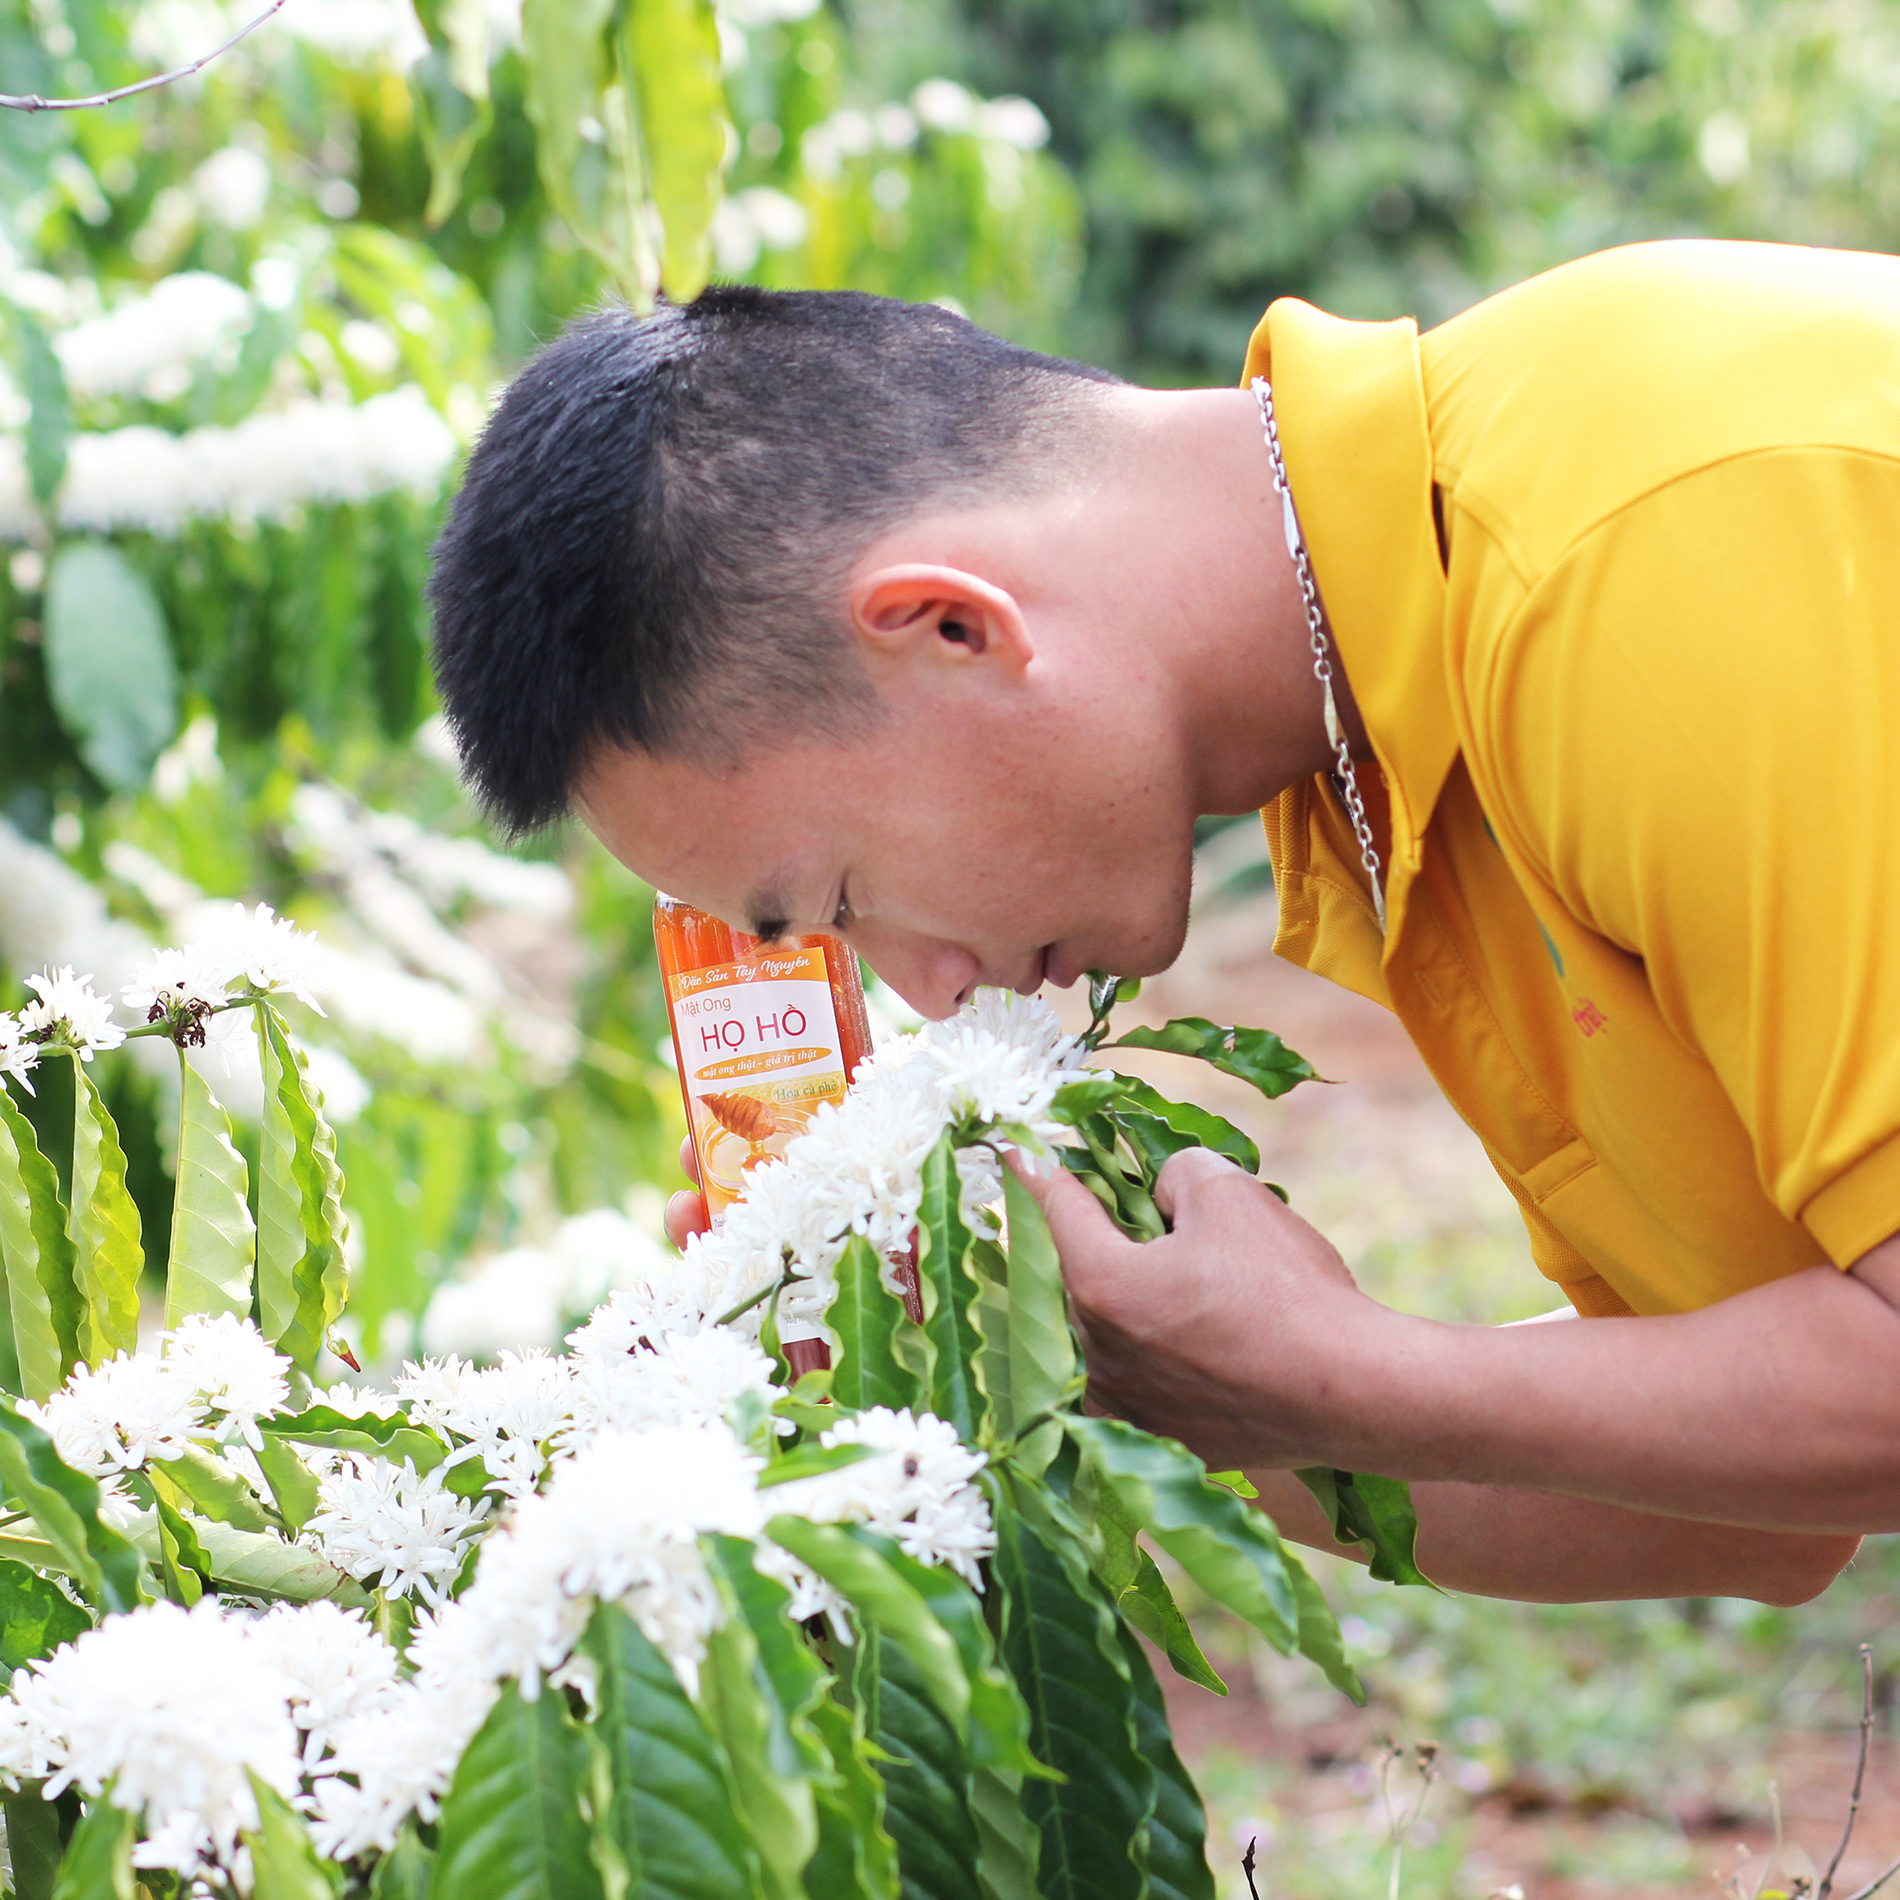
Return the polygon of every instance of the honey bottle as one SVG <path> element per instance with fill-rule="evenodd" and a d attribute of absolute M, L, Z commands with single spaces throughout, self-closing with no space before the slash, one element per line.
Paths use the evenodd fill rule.
<path fill-rule="evenodd" d="M 872 1044 L 857 957 L 839 937 L 816 931 L 766 943 L 664 894 L 654 902 L 654 931 L 686 1112 L 708 1213 L 716 1229 L 729 1206 L 743 1195 L 747 1170 L 779 1154 L 804 1129 L 822 1101 L 839 1101 Z M 821 1338 L 793 1339 L 788 1333 L 783 1346 L 796 1373 L 829 1364 L 829 1352 Z"/>

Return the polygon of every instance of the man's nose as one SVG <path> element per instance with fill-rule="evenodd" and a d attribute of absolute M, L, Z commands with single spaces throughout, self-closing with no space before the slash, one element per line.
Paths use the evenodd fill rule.
<path fill-rule="evenodd" d="M 982 966 L 969 951 L 936 939 L 876 933 L 868 943 L 860 936 L 858 948 L 877 975 L 916 1012 L 928 1019 L 941 1019 L 952 1015 L 979 981 Z"/>

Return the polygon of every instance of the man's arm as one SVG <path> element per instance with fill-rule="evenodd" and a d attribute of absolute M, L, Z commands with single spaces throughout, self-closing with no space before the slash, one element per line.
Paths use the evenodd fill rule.
<path fill-rule="evenodd" d="M 1855 1554 L 1858 1537 L 1762 1531 L 1680 1520 L 1545 1492 L 1461 1483 L 1423 1482 L 1411 1487 L 1419 1522 L 1417 1560 L 1427 1576 L 1445 1588 L 1469 1594 L 1530 1602 L 1586 1602 L 1672 1597 L 1739 1596 L 1791 1608 L 1821 1593 Z M 1273 1518 L 1283 1537 L 1363 1562 L 1361 1551 L 1336 1543 L 1329 1519 L 1302 1483 L 1288 1471 L 1264 1470 L 1247 1473 L 1260 1492 L 1259 1507 Z"/>
<path fill-rule="evenodd" d="M 1900 1238 L 1874 1250 L 1849 1273 L 1817 1267 L 1688 1315 L 1495 1329 L 1447 1325 L 1395 1313 L 1361 1294 L 1333 1248 L 1259 1184 L 1213 1155 L 1195 1150 L 1170 1162 L 1159 1191 L 1174 1231 L 1142 1246 L 1122 1238 L 1079 1182 L 1057 1172 L 1032 1181 L 1050 1219 L 1088 1352 L 1092 1390 L 1106 1408 L 1190 1444 L 1216 1466 L 1268 1469 L 1321 1463 L 1430 1482 L 1554 1493 L 1629 1512 L 1763 1532 L 1817 1532 L 1839 1539 L 1900 1527 Z"/>

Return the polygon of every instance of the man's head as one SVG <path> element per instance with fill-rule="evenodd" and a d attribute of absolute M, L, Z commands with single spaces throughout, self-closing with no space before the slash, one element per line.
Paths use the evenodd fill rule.
<path fill-rule="evenodd" d="M 1214 538 L 1227 532 L 1219 463 L 1231 437 L 1252 482 L 1258 455 L 1233 391 L 1158 395 L 1004 343 L 945 311 L 859 295 L 720 288 L 642 321 L 614 312 L 579 322 L 520 373 L 478 444 L 437 554 L 432 589 L 438 681 L 473 786 L 506 827 L 525 831 L 575 807 L 612 851 L 651 882 L 742 925 L 796 929 L 843 924 L 874 967 L 919 1007 L 939 1014 L 980 981 L 1031 987 L 1099 964 L 1141 974 L 1171 959 L 1183 928 L 1198 765 L 1185 742 L 1182 695 L 1197 656 L 1192 619 L 1251 612 L 1209 567 Z"/>
<path fill-rule="evenodd" d="M 562 815 L 592 754 L 606 745 L 727 763 L 794 735 L 861 733 L 877 710 L 843 614 L 845 578 L 856 556 L 890 525 L 933 509 L 1020 498 L 1063 477 L 1081 455 L 1102 373 L 1011 346 L 947 311 L 854 293 L 783 293 L 720 286 L 644 320 L 614 309 L 575 323 L 516 377 L 476 450 L 437 554 L 431 587 L 437 672 L 446 709 L 476 790 L 506 828 L 528 831 Z"/>

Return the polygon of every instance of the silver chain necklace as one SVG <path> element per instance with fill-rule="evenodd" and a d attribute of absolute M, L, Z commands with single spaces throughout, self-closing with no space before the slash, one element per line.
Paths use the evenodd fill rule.
<path fill-rule="evenodd" d="M 1334 666 L 1312 566 L 1296 514 L 1280 445 L 1271 389 L 1265 377 L 1253 377 L 1251 387 L 1257 401 L 1275 485 L 1281 499 L 1286 546 L 1294 562 L 1305 609 L 1315 676 L 1322 687 L 1325 730 L 1337 761 L 1334 777 L 1360 848 L 1361 862 L 1368 875 L 1376 915 L 1382 934 L 1387 923 L 1379 855 L 1352 763 L 1349 741 L 1340 721 L 1334 691 Z"/>

